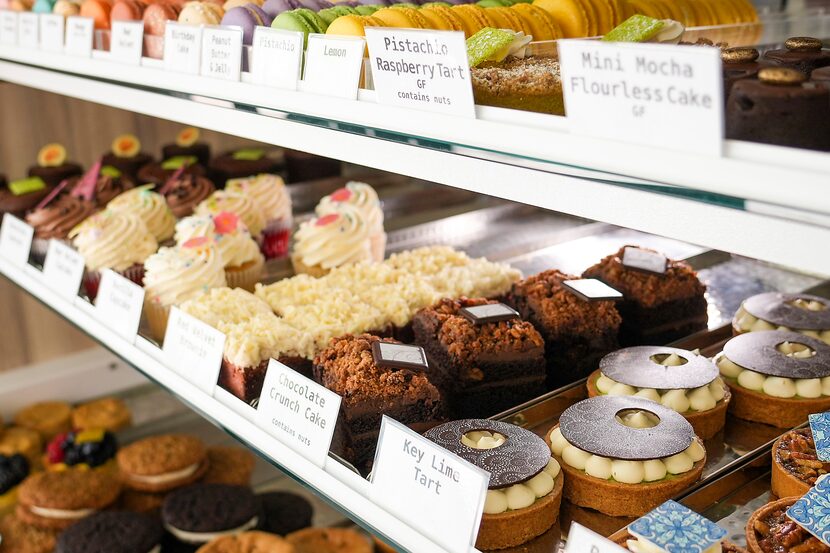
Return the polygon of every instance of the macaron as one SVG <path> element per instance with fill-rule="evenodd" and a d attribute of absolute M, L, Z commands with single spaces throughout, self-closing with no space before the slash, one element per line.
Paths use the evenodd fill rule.
<path fill-rule="evenodd" d="M 258 552 L 279 553 L 296 553 L 294 547 L 283 538 L 275 535 L 263 532 L 254 531 L 220 537 L 199 548 L 197 553 L 249 553 Z"/>
<path fill-rule="evenodd" d="M 111 21 L 134 21 L 141 20 L 147 7 L 147 4 L 141 0 L 116 0 L 112 7 L 110 14 Z"/>
<path fill-rule="evenodd" d="M 145 34 L 156 36 L 164 36 L 167 21 L 177 21 L 180 10 L 175 4 L 159 2 L 148 6 L 143 15 L 144 27 Z"/>
<path fill-rule="evenodd" d="M 207 455 L 209 462 L 209 468 L 202 480 L 203 483 L 214 483 L 245 486 L 250 484 L 255 463 L 255 459 L 252 453 L 245 449 L 231 446 L 212 446 L 207 449 Z"/>
<path fill-rule="evenodd" d="M 422 17 L 427 21 L 428 27 L 435 30 L 454 31 L 458 31 L 462 30 L 460 23 L 455 23 L 443 13 L 438 11 L 425 8 L 422 8 L 419 12 Z"/>
<path fill-rule="evenodd" d="M 4 517 L 0 517 L 0 536 L 2 536 L 2 551 L 18 553 L 52 553 L 55 548 L 58 531 L 40 528 L 23 522 L 18 516 L 12 513 Z"/>
<path fill-rule="evenodd" d="M 263 9 L 254 4 L 247 4 L 247 5 L 233 8 L 226 12 L 221 21 L 221 25 L 230 25 L 242 27 L 243 32 L 243 44 L 247 45 L 251 45 L 253 41 L 254 30 L 258 26 L 270 27 L 273 19 Z"/>
<path fill-rule="evenodd" d="M 345 15 L 359 14 L 358 13 L 357 9 L 349 6 L 342 5 L 338 5 L 330 8 L 324 9 L 317 12 L 318 16 L 325 21 L 326 25 L 330 25 L 336 18 Z"/>
<path fill-rule="evenodd" d="M 333 21 L 331 25 L 327 28 L 326 34 L 347 36 L 365 36 L 365 27 L 370 26 L 383 27 L 387 26 L 382 21 L 372 15 L 372 16 L 349 15 L 340 17 Z"/>
<path fill-rule="evenodd" d="M 299 0 L 266 0 L 262 5 L 263 10 L 273 18 L 277 17 L 282 12 L 298 9 L 302 7 Z"/>
<path fill-rule="evenodd" d="M 487 17 L 487 12 L 482 8 L 473 4 L 463 4 L 454 6 L 450 9 L 462 20 L 466 38 L 468 38 L 485 27 L 492 27 L 494 23 Z"/>
<path fill-rule="evenodd" d="M 592 35 L 589 25 L 589 18 L 585 8 L 579 0 L 534 0 L 533 5 L 543 10 L 552 16 L 557 22 L 565 38 L 578 38 Z"/>
<path fill-rule="evenodd" d="M 117 511 L 97 513 L 71 526 L 58 537 L 55 553 L 88 553 L 93 552 L 124 553 L 152 552 L 160 546 L 163 535 L 163 527 L 157 519 L 145 514 Z"/>
<path fill-rule="evenodd" d="M 327 0 L 298 0 L 301 8 L 305 8 L 317 12 L 324 9 L 328 9 L 336 5 Z"/>
<path fill-rule="evenodd" d="M 335 553 L 346 551 L 353 553 L 373 553 L 373 545 L 370 539 L 363 534 L 354 530 L 345 528 L 307 528 L 287 535 L 285 539 L 294 546 L 296 553 Z"/>
<path fill-rule="evenodd" d="M 509 9 L 517 13 L 529 25 L 534 41 L 547 41 L 562 38 L 562 31 L 560 26 L 555 19 L 549 13 L 542 9 L 533 5 L 520 3 L 513 6 Z"/>
<path fill-rule="evenodd" d="M 32 12 L 37 13 L 52 13 L 56 0 L 35 0 L 35 1 L 32 7 Z"/>
<path fill-rule="evenodd" d="M 516 3 L 512 0 L 479 0 L 476 4 L 482 8 L 501 7 L 509 7 Z"/>
<path fill-rule="evenodd" d="M 490 8 L 485 8 L 490 19 L 494 22 L 496 27 L 500 29 L 506 29 L 524 32 L 527 36 L 532 34 L 530 27 L 516 12 L 505 7 L 492 7 Z"/>
<path fill-rule="evenodd" d="M 191 545 L 202 545 L 221 535 L 236 534 L 254 529 L 259 523 L 259 505 L 253 492 L 248 487 L 219 484 L 197 484 L 174 491 L 165 499 L 162 509 L 162 518 L 165 529 L 179 542 Z"/>
<path fill-rule="evenodd" d="M 110 14 L 112 6 L 109 0 L 84 0 L 81 4 L 79 16 L 92 18 L 95 30 L 106 30 L 110 29 Z"/>
<path fill-rule="evenodd" d="M 16 513 L 22 521 L 39 527 L 53 529 L 64 529 L 81 520 L 112 505 L 118 498 L 121 491 L 121 485 L 114 471 L 68 469 L 64 471 L 54 472 L 43 472 L 32 475 L 20 485 Z"/>
<path fill-rule="evenodd" d="M 48 401 L 33 404 L 21 410 L 15 415 L 14 420 L 16 425 L 36 431 L 40 434 L 44 442 L 51 440 L 56 435 L 69 431 L 71 427 L 71 416 L 72 408 L 68 403 L 57 401 Z"/>
<path fill-rule="evenodd" d="M 115 398 L 104 398 L 82 404 L 73 409 L 71 415 L 72 427 L 76 430 L 101 429 L 116 432 L 124 429 L 130 426 L 132 419 L 130 411 L 122 400 Z M 119 0 L 119 3 L 135 2 L 137 0 Z M 115 6 L 112 11 L 115 12 Z"/>
<path fill-rule="evenodd" d="M 384 6 L 381 4 L 377 4 L 375 5 L 361 5 L 354 8 L 357 15 L 371 15 L 380 9 Z"/>
<path fill-rule="evenodd" d="M 326 22 L 315 13 L 307 9 L 302 8 L 294 10 L 286 11 L 276 16 L 270 27 L 285 30 L 304 33 L 304 48 L 307 44 L 308 35 L 312 33 L 325 33 L 327 28 Z"/>
<path fill-rule="evenodd" d="M 429 22 L 415 10 L 411 8 L 396 6 L 381 9 L 374 13 L 372 17 L 379 19 L 386 27 L 405 28 L 423 28 Z"/>
<path fill-rule="evenodd" d="M 260 528 L 268 532 L 281 535 L 286 535 L 292 532 L 312 526 L 313 508 L 309 501 L 299 495 L 287 492 L 267 492 L 256 495 L 261 507 L 264 520 L 260 520 Z"/>
<path fill-rule="evenodd" d="M 226 12 L 236 7 L 241 7 L 250 4 L 254 4 L 258 6 L 262 7 L 263 3 L 263 0 L 226 0 L 222 5 L 224 11 Z"/>
<path fill-rule="evenodd" d="M 121 449 L 116 457 L 121 478 L 127 488 L 150 492 L 161 492 L 174 489 L 198 481 L 208 469 L 209 465 L 205 446 L 198 438 L 186 435 L 169 434 L 147 438 L 131 444 Z"/>
<path fill-rule="evenodd" d="M 178 18 L 178 22 L 183 24 L 196 26 L 201 25 L 216 25 L 220 24 L 224 13 L 221 7 L 211 2 L 191 1 L 185 4 L 180 13 Z"/>
<path fill-rule="evenodd" d="M 80 11 L 80 5 L 76 2 L 72 0 L 57 0 L 53 8 L 52 13 L 66 17 L 79 15 Z"/>
<path fill-rule="evenodd" d="M 450 27 L 443 30 L 461 31 L 465 31 L 464 23 L 460 17 L 449 7 L 438 3 L 431 3 L 421 8 L 420 13 L 426 18 L 431 21 L 444 21 L 437 24 L 440 26 L 432 28 L 439 28 L 442 25 Z"/>
<path fill-rule="evenodd" d="M 40 466 L 40 457 L 44 442 L 41 436 L 37 431 L 21 427 L 9 427 L 0 432 L 0 454 L 7 455 L 12 455 L 18 453 L 26 457 L 31 466 Z"/>

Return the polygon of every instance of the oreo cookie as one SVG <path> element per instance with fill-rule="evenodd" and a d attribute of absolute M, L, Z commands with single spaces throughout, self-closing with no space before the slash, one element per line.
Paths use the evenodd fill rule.
<path fill-rule="evenodd" d="M 109 511 L 97 513 L 78 522 L 59 535 L 55 553 L 124 553 L 151 552 L 160 545 L 163 534 L 162 524 L 152 516 L 137 513 Z"/>
<path fill-rule="evenodd" d="M 260 506 L 253 492 L 248 487 L 219 484 L 197 484 L 174 491 L 167 496 L 162 507 L 162 517 L 165 529 L 178 541 L 185 544 L 198 545 L 208 542 L 219 534 L 249 530 L 255 528 L 259 522 Z"/>
<path fill-rule="evenodd" d="M 311 526 L 313 514 L 313 509 L 310 503 L 304 498 L 296 494 L 285 492 L 269 492 L 256 495 L 261 507 L 263 519 L 260 523 L 260 530 L 284 536 L 292 532 Z"/>

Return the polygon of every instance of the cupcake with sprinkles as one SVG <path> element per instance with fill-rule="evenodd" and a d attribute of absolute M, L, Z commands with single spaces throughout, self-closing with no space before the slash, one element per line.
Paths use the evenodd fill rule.
<path fill-rule="evenodd" d="M 305 273 L 317 277 L 325 276 L 334 268 L 355 263 L 380 261 L 372 254 L 371 230 L 362 212 L 350 205 L 342 204 L 333 212 L 304 222 L 296 233 L 294 246 L 291 258 L 295 271 L 299 274 Z"/>
<path fill-rule="evenodd" d="M 241 194 L 249 197 L 261 209 L 264 219 L 264 225 L 261 236 L 261 249 L 266 259 L 282 258 L 288 255 L 289 243 L 293 222 L 291 197 L 281 176 L 270 174 L 260 174 L 252 177 L 237 179 L 231 179 L 227 182 L 226 191 Z"/>
<path fill-rule="evenodd" d="M 165 199 L 162 195 L 151 190 L 155 186 L 151 184 L 138 187 L 127 191 L 119 195 L 109 202 L 107 209 L 114 212 L 125 213 L 132 213 L 142 220 L 150 232 L 160 244 L 172 238 L 174 234 L 176 220 Z"/>

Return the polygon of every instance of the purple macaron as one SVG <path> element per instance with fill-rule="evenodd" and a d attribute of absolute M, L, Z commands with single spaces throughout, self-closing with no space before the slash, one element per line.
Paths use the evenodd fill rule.
<path fill-rule="evenodd" d="M 285 11 L 289 11 L 303 7 L 299 0 L 266 0 L 262 6 L 262 9 L 273 18 Z"/>
<path fill-rule="evenodd" d="M 252 44 L 255 27 L 260 26 L 270 27 L 273 18 L 261 8 L 254 4 L 248 4 L 243 6 L 232 8 L 226 12 L 221 22 L 221 25 L 241 27 L 243 31 L 243 44 L 248 45 Z"/>
<path fill-rule="evenodd" d="M 299 0 L 301 7 L 309 9 L 313 11 L 319 11 L 323 9 L 333 8 L 334 4 L 327 0 Z"/>

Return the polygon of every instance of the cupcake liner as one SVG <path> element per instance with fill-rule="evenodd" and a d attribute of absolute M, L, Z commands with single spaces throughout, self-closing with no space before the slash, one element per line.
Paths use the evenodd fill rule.
<path fill-rule="evenodd" d="M 225 267 L 225 274 L 227 286 L 231 288 L 240 288 L 253 293 L 255 288 L 255 284 L 261 280 L 265 263 L 263 257 L 256 260 L 237 267 Z"/>
<path fill-rule="evenodd" d="M 101 271 L 97 270 L 86 270 L 83 279 L 83 285 L 89 299 L 92 303 L 96 299 L 100 284 L 101 276 Z M 122 271 L 115 271 L 120 275 L 141 286 L 143 285 L 144 268 L 143 264 L 134 264 L 134 265 Z"/>
<path fill-rule="evenodd" d="M 294 254 L 291 257 L 293 267 L 296 274 L 307 274 L 314 277 L 321 277 L 326 275 L 329 271 L 323 268 L 319 265 L 311 266 L 304 264 L 298 255 Z"/>
<path fill-rule="evenodd" d="M 278 219 L 269 221 L 263 231 L 259 241 L 261 251 L 267 260 L 281 258 L 287 256 L 289 251 L 289 244 L 293 222 L 290 217 L 286 219 Z"/>
<path fill-rule="evenodd" d="M 146 300 L 144 306 L 144 314 L 148 323 L 150 332 L 150 337 L 160 344 L 162 343 L 165 335 L 170 310 L 170 306 L 165 306 L 157 301 L 151 300 Z"/>

